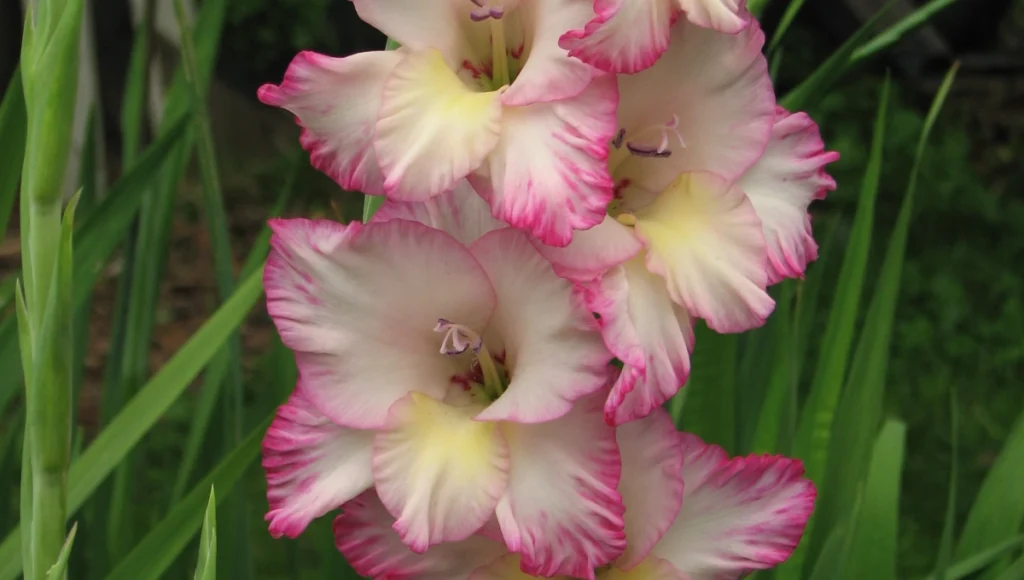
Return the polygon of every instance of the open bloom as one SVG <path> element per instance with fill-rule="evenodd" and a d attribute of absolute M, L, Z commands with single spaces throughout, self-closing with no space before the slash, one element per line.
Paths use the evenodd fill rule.
<path fill-rule="evenodd" d="M 560 44 L 570 55 L 603 70 L 618 73 L 635 73 L 653 65 L 666 50 L 670 42 L 671 27 L 682 14 L 691 24 L 729 34 L 736 34 L 744 30 L 753 20 L 746 8 L 746 0 L 594 0 L 594 16 L 584 27 L 567 32 L 560 40 Z"/>
<path fill-rule="evenodd" d="M 662 411 L 619 428 L 617 436 L 623 459 L 623 477 L 619 488 L 627 504 L 627 551 L 608 566 L 561 578 L 612 580 L 712 580 L 737 577 L 745 571 L 769 568 L 786 560 L 798 544 L 813 508 L 816 493 L 813 484 L 803 476 L 803 465 L 797 460 L 774 456 L 752 456 L 729 459 L 721 448 L 706 444 L 695 436 L 676 432 L 668 415 Z M 493 540 L 488 527 L 464 541 L 439 545 L 419 555 L 407 549 L 390 527 L 393 519 L 371 492 L 346 504 L 333 524 L 338 548 L 359 573 L 372 579 L 433 580 L 522 580 L 538 577 L 523 568 L 521 558 Z"/>
<path fill-rule="evenodd" d="M 622 504 L 618 493 L 619 457 L 613 432 L 600 412 L 608 389 L 610 356 L 577 289 L 557 275 L 523 232 L 506 226 L 464 242 L 473 224 L 456 216 L 446 225 L 451 233 L 417 222 L 412 215 L 368 224 L 299 220 L 273 220 L 272 250 L 264 277 L 269 311 L 285 344 L 295 351 L 301 381 L 290 401 L 282 407 L 264 442 L 264 463 L 268 475 L 271 533 L 296 536 L 314 519 L 373 486 L 394 518 L 394 530 L 416 552 L 438 543 L 465 539 L 494 517 L 507 546 L 538 574 L 564 574 L 610 561 L 623 549 Z"/>
<path fill-rule="evenodd" d="M 613 192 L 605 164 L 609 141 L 615 132 L 616 79 L 568 55 L 557 46 L 559 35 L 584 22 L 593 14 L 589 0 L 354 0 L 359 16 L 401 44 L 400 50 L 362 53 L 339 59 L 304 51 L 294 59 L 280 86 L 266 85 L 258 93 L 263 102 L 292 111 L 304 128 L 302 142 L 315 164 L 344 188 L 406 201 L 423 200 L 447 191 L 467 176 L 480 195 L 487 199 L 495 216 L 554 245 L 566 246 L 575 230 L 590 228 L 600 221 Z"/>
<path fill-rule="evenodd" d="M 801 276 L 808 262 L 817 256 L 806 207 L 835 184 L 821 169 L 838 156 L 825 152 L 815 124 L 805 114 L 791 114 L 776 107 L 761 47 L 764 37 L 755 22 L 734 36 L 678 22 L 667 53 L 653 68 L 620 79 L 619 131 L 608 163 L 617 190 L 604 223 L 578 235 L 567 248 L 541 248 L 561 274 L 587 287 L 590 307 L 599 314 L 607 346 L 626 365 L 605 407 L 609 420 L 620 423 L 645 415 L 676 393 L 689 374 L 693 319 L 702 319 L 717 332 L 739 332 L 761 325 L 775 307 L 766 287 L 784 278 Z"/>

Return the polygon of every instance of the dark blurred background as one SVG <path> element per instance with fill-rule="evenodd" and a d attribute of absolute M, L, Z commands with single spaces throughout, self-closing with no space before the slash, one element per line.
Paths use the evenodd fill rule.
<path fill-rule="evenodd" d="M 925 158 L 909 245 L 888 380 L 888 411 L 909 422 L 908 461 L 903 482 L 900 576 L 922 574 L 932 567 L 941 531 L 950 468 L 949 389 L 956 388 L 961 411 L 959 513 L 961 519 L 1024 403 L 1024 370 L 1024 0 L 959 0 L 888 52 L 847 75 L 839 87 L 809 111 L 821 125 L 828 148 L 840 151 L 843 159 L 829 168 L 840 184 L 836 192 L 813 208 L 816 221 L 840 216 L 840 228 L 849 226 L 867 155 L 871 126 L 883 77 L 888 70 L 895 80 L 872 260 L 878 262 L 896 214 L 927 107 L 942 75 L 955 59 L 963 66 Z M 210 104 L 238 256 L 259 229 L 295 148 L 297 130 L 286 114 L 259 105 L 254 93 L 261 83 L 278 82 L 294 53 L 307 49 L 337 55 L 382 48 L 384 36 L 359 20 L 348 0 L 231 0 Z M 162 364 L 201 323 L 217 302 L 212 270 L 198 257 L 208 252 L 205 230 L 198 222 L 198 186 L 180 195 L 181 217 L 176 224 L 152 365 Z M 777 91 L 780 95 L 800 81 L 885 3 L 879 0 L 808 0 L 778 55 Z M 120 121 L 125 76 L 133 37 L 131 12 L 125 0 L 101 0 L 92 10 L 108 175 L 119 174 Z M 358 217 L 361 198 L 338 190 L 329 181 L 304 166 L 300 177 L 306 213 Z M 0 0 L 0 88 L 5 86 L 16 65 L 21 29 L 21 8 L 18 0 Z M 97 292 L 97 334 L 90 347 L 89 372 L 97 383 L 105 359 L 104 304 L 113 301 L 113 285 Z M 769 38 L 777 25 L 786 1 L 770 3 L 762 20 Z M 881 24 L 896 20 L 922 2 L 897 0 Z M 246 345 L 265 344 L 272 329 L 260 325 L 249 330 Z M 0 261 L 16 261 L 17 244 L 0 244 Z M 86 426 L 94 409 L 86 384 L 81 412 Z M 171 41 L 160 40 L 157 57 L 173 62 Z M 152 482 L 161 482 L 170 466 L 153 465 Z"/>

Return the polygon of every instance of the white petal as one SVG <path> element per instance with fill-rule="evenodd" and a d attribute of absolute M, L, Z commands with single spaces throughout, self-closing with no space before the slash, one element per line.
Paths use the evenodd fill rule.
<path fill-rule="evenodd" d="M 550 261 L 559 275 L 575 282 L 591 282 L 606 272 L 635 256 L 644 248 L 630 229 L 608 215 L 601 223 L 590 229 L 577 231 L 569 245 L 564 247 L 551 246 L 537 240 L 536 246 L 539 252 Z"/>
<path fill-rule="evenodd" d="M 421 201 L 449 190 L 459 181 L 478 168 L 498 142 L 502 126 L 500 92 L 477 93 L 471 90 L 450 70 L 438 50 L 426 49 L 410 54 L 396 65 L 384 85 L 374 144 L 384 178 L 384 188 L 389 197 L 407 201 Z"/>
<path fill-rule="evenodd" d="M 480 237 L 490 231 L 508 226 L 492 217 L 489 206 L 472 188 L 465 180 L 457 183 L 451 191 L 421 202 L 402 202 L 389 199 L 384 202 L 372 218 L 373 223 L 397 219 L 413 221 L 444 231 L 468 247 Z"/>
<path fill-rule="evenodd" d="M 587 302 L 599 317 L 606 346 L 624 363 L 624 367 L 612 390 L 605 407 L 607 420 L 619 425 L 648 415 L 675 394 L 687 380 L 690 370 L 690 356 L 694 343 L 691 318 L 684 308 L 671 301 L 663 279 L 648 272 L 640 256 L 614 269 L 588 287 Z"/>
<path fill-rule="evenodd" d="M 263 464 L 266 474 L 268 487 L 267 496 L 271 508 L 266 517 L 270 524 L 270 533 L 275 537 L 286 536 L 295 538 L 315 519 L 340 506 L 372 486 L 371 461 L 372 431 L 358 430 L 337 426 L 313 406 L 302 393 L 300 384 L 286 404 L 281 406 L 263 441 Z"/>
<path fill-rule="evenodd" d="M 565 33 L 560 40 L 560 46 L 569 51 L 570 55 L 603 70 L 618 73 L 636 73 L 653 65 L 669 46 L 671 26 L 680 11 L 676 0 L 594 0 L 595 16 L 582 28 Z"/>
<path fill-rule="evenodd" d="M 294 350 L 306 396 L 327 416 L 340 425 L 359 428 L 375 428 L 384 424 L 389 406 L 413 390 L 441 399 L 447 392 L 452 375 L 463 370 L 456 366 L 457 361 L 440 353 L 441 337 L 433 330 L 440 317 L 474 328 L 484 328 L 495 306 L 494 294 L 486 275 L 469 252 L 448 234 L 405 220 L 366 225 L 296 219 L 270 221 L 274 234 L 264 276 L 268 310 L 285 344 Z"/>
<path fill-rule="evenodd" d="M 729 34 L 736 34 L 748 26 L 753 20 L 746 9 L 745 0 L 677 0 L 689 21 L 701 27 L 710 28 Z"/>
<path fill-rule="evenodd" d="M 266 104 L 281 107 L 293 113 L 303 128 L 301 143 L 310 154 L 312 164 L 336 181 L 344 189 L 378 195 L 384 194 L 383 177 L 372 145 L 374 132 L 381 104 L 381 95 L 385 81 L 405 53 L 393 51 L 363 52 L 346 58 L 333 58 L 311 52 L 300 52 L 291 63 L 280 86 L 264 85 L 259 92 L 259 99 Z"/>
<path fill-rule="evenodd" d="M 497 516 L 509 550 L 523 555 L 523 571 L 538 576 L 565 575 L 593 580 L 594 568 L 606 564 L 621 554 L 626 545 L 621 497 L 617 490 L 621 466 L 614 430 L 603 421 L 602 406 L 603 396 L 599 395 L 579 400 L 568 415 L 550 422 L 531 425 L 508 423 L 502 424 L 509 446 L 511 465 L 507 492 L 497 507 Z"/>
<path fill-rule="evenodd" d="M 505 393 L 478 415 L 477 420 L 534 423 L 553 419 L 568 413 L 574 401 L 603 387 L 607 376 L 607 365 L 612 357 L 603 343 L 597 325 L 580 292 L 567 281 L 557 276 L 552 267 L 537 251 L 525 233 L 509 228 L 487 233 L 470 248 L 486 272 L 497 295 L 497 307 L 489 325 L 486 338 L 495 337 L 504 349 L 505 363 L 510 372 L 511 381 Z"/>
<path fill-rule="evenodd" d="M 636 213 L 636 233 L 648 248 L 646 264 L 649 270 L 665 278 L 669 294 L 676 303 L 685 306 L 692 316 L 705 319 L 709 327 L 719 332 L 739 332 L 762 325 L 775 306 L 767 293 L 768 265 L 767 250 L 760 220 L 743 192 L 716 175 L 705 173 L 685 173 L 659 194 L 655 201 Z"/>
<path fill-rule="evenodd" d="M 798 544 L 814 506 L 816 493 L 813 484 L 806 478 L 801 461 L 775 456 L 752 456 L 729 459 L 721 448 L 706 444 L 694 435 L 685 434 L 684 439 L 685 458 L 682 473 L 685 485 L 683 504 L 676 520 L 653 550 L 654 554 L 670 562 L 692 580 L 717 580 L 724 577 L 735 577 L 745 571 L 770 568 L 786 560 Z"/>
<path fill-rule="evenodd" d="M 432 547 L 422 554 L 418 554 L 409 549 L 393 529 L 394 518 L 383 505 L 372 490 L 345 504 L 342 513 L 334 521 L 335 540 L 339 551 L 358 574 L 370 578 L 382 578 L 428 580 L 467 580 L 472 570 L 493 560 L 506 552 L 505 545 L 476 535 L 459 542 L 449 542 Z"/>
<path fill-rule="evenodd" d="M 813 200 L 823 198 L 826 192 L 835 189 L 835 181 L 825 173 L 824 166 L 839 159 L 838 153 L 826 152 L 816 124 L 804 113 L 791 114 L 780 108 L 767 149 L 755 165 L 739 180 L 738 185 L 747 195 L 762 223 L 769 254 L 769 283 L 773 284 L 788 278 L 802 277 L 807 265 L 817 257 L 817 245 L 813 237 L 807 208 Z"/>
<path fill-rule="evenodd" d="M 418 553 L 438 543 L 464 540 L 481 528 L 492 515 L 508 481 L 509 451 L 504 437 L 496 424 L 472 420 L 476 408 L 457 408 L 413 392 L 391 407 L 387 428 L 376 435 L 373 448 L 373 474 L 379 496 L 388 510 L 398 518 L 393 526 L 404 542 Z"/>

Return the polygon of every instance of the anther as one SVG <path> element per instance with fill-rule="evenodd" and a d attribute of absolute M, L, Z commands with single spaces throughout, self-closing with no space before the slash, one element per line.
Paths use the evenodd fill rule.
<path fill-rule="evenodd" d="M 434 332 L 445 333 L 441 346 L 440 352 L 449 356 L 455 356 L 463 353 L 470 349 L 478 355 L 483 345 L 481 337 L 468 328 L 462 325 L 453 323 L 443 318 L 438 320 L 434 328 Z"/>

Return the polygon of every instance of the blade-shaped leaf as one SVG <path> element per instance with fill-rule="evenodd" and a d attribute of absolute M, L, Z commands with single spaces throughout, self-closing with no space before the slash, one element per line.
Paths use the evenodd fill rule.
<path fill-rule="evenodd" d="M 20 176 L 25 144 L 27 125 L 24 96 L 20 71 L 16 69 L 0 104 L 0 239 L 5 238 L 17 191 L 17 186 Z"/>
<path fill-rule="evenodd" d="M 952 562 L 956 520 L 956 500 L 958 476 L 958 463 L 959 411 L 954 390 L 951 390 L 951 460 L 950 479 L 945 518 L 938 559 L 936 566 L 936 580 L 947 580 L 948 570 Z"/>
<path fill-rule="evenodd" d="M 68 560 L 73 547 L 78 527 L 76 522 L 72 527 L 64 544 L 56 563 L 49 569 L 46 575 L 46 580 L 64 580 L 66 577 Z"/>
<path fill-rule="evenodd" d="M 199 554 L 194 577 L 195 580 L 216 580 L 216 563 L 217 549 L 216 526 L 216 507 L 215 486 L 211 486 L 210 493 L 203 522 L 199 544 Z"/>
<path fill-rule="evenodd" d="M 701 437 L 707 442 L 717 444 L 733 454 L 736 450 L 735 405 L 737 336 L 715 333 L 702 324 L 696 329 L 696 346 L 693 353 L 693 371 L 684 389 L 687 393 L 681 421 L 676 424 Z"/>

